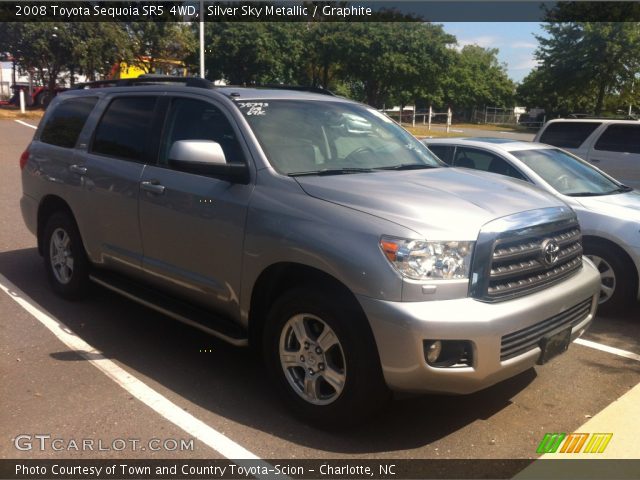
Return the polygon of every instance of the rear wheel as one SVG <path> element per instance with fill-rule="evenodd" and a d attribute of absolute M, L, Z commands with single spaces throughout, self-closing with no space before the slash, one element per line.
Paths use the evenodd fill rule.
<path fill-rule="evenodd" d="M 56 212 L 50 216 L 45 225 L 43 236 L 44 246 L 44 260 L 48 278 L 53 290 L 58 294 L 69 299 L 78 299 L 86 294 L 89 283 L 89 264 L 75 221 L 68 212 Z"/>
<path fill-rule="evenodd" d="M 361 313 L 354 309 L 344 309 L 345 302 L 333 295 L 308 289 L 297 289 L 286 293 L 277 300 L 270 311 L 265 331 L 264 348 L 265 359 L 272 379 L 284 399 L 293 412 L 307 420 L 321 425 L 344 426 L 357 422 L 370 415 L 382 406 L 389 397 L 389 392 L 383 380 L 376 348 L 369 328 Z"/>
<path fill-rule="evenodd" d="M 594 263 L 600 274 L 600 282 L 599 311 L 605 314 L 616 313 L 620 311 L 625 307 L 631 304 L 635 296 L 635 291 L 637 284 L 637 277 L 631 265 L 627 264 L 618 250 L 600 243 L 585 243 L 585 255 Z"/>

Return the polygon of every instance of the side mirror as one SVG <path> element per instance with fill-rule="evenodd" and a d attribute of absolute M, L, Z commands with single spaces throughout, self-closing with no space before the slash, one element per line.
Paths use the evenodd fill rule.
<path fill-rule="evenodd" d="M 247 166 L 244 164 L 239 164 L 227 163 L 224 153 L 220 144 L 216 142 L 208 140 L 180 140 L 173 143 L 169 153 L 169 164 L 172 168 L 189 173 L 227 178 L 231 181 L 235 181 L 241 183 L 247 183 L 249 178 Z"/>

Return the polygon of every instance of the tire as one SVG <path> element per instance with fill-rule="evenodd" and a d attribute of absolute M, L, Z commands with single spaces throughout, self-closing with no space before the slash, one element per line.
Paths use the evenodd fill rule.
<path fill-rule="evenodd" d="M 298 288 L 285 293 L 274 303 L 268 315 L 264 336 L 264 355 L 270 377 L 287 405 L 296 416 L 319 426 L 344 427 L 360 422 L 381 408 L 391 396 L 383 378 L 378 355 L 373 336 L 365 318 L 357 309 L 344 309 L 349 302 L 336 295 L 304 288 Z"/>
<path fill-rule="evenodd" d="M 59 295 L 70 300 L 76 300 L 85 296 L 89 286 L 89 264 L 77 226 L 72 216 L 68 212 L 60 211 L 50 215 L 45 225 L 43 235 L 43 242 L 44 261 L 48 279 L 54 291 Z"/>
<path fill-rule="evenodd" d="M 601 279 L 601 287 L 598 312 L 606 315 L 620 312 L 634 301 L 638 278 L 631 263 L 625 261 L 623 254 L 616 248 L 600 243 L 585 243 L 585 255 L 593 262 L 600 273 Z"/>

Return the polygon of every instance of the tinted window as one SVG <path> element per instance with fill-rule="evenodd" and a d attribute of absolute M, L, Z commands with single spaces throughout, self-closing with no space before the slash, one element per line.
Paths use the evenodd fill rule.
<path fill-rule="evenodd" d="M 607 128 L 593 147 L 597 150 L 634 153 L 640 153 L 640 125 L 615 124 L 607 127 Z"/>
<path fill-rule="evenodd" d="M 549 124 L 540 137 L 540 142 L 560 147 L 569 148 L 578 148 L 587 138 L 593 131 L 602 124 L 598 122 L 558 122 Z"/>
<path fill-rule="evenodd" d="M 73 148 L 89 115 L 93 109 L 98 99 L 94 97 L 71 98 L 59 104 L 49 116 L 40 136 L 41 142 L 68 148 Z"/>
<path fill-rule="evenodd" d="M 244 156 L 235 133 L 229 121 L 218 108 L 207 102 L 191 99 L 179 98 L 173 100 L 170 109 L 159 160 L 161 165 L 167 165 L 169 158 L 169 153 L 174 142 L 181 140 L 211 140 L 220 144 L 228 163 L 244 163 Z"/>
<path fill-rule="evenodd" d="M 456 150 L 453 166 L 476 169 L 508 176 L 522 180 L 526 178 L 514 167 L 505 160 L 491 153 L 473 148 L 463 147 L 458 147 Z"/>
<path fill-rule="evenodd" d="M 126 97 L 113 100 L 97 126 L 91 152 L 143 162 L 147 159 L 145 154 L 149 138 L 149 133 L 156 101 L 155 97 Z"/>
<path fill-rule="evenodd" d="M 451 165 L 452 161 L 452 155 L 454 147 L 443 145 L 427 145 L 430 151 L 431 151 L 438 157 L 443 161 L 450 165 Z"/>

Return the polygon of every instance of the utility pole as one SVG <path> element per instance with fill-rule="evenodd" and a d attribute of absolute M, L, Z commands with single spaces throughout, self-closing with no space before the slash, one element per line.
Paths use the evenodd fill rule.
<path fill-rule="evenodd" d="M 205 27 L 204 18 L 205 14 L 204 7 L 204 0 L 200 0 L 200 8 L 199 12 L 200 18 L 199 32 L 200 54 L 200 77 L 205 79 L 205 63 L 204 40 L 204 25 Z"/>

